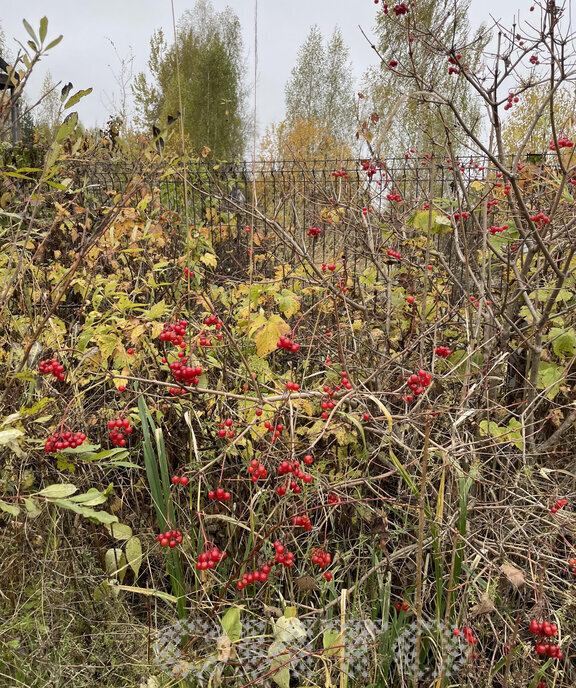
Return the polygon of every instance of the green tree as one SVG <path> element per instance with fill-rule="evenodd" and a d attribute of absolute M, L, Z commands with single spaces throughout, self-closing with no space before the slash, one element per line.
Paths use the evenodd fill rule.
<path fill-rule="evenodd" d="M 303 121 L 315 122 L 316 126 L 325 127 L 332 138 L 342 141 L 351 140 L 355 125 L 354 108 L 354 89 L 349 51 L 343 40 L 340 30 L 335 28 L 330 38 L 325 41 L 318 26 L 312 26 L 306 39 L 298 51 L 297 60 L 285 89 L 286 119 L 284 125 L 288 132 L 292 125 L 300 127 Z"/>
<path fill-rule="evenodd" d="M 151 39 L 148 65 L 152 80 L 142 73 L 137 75 L 133 88 L 137 112 L 136 123 L 148 129 L 155 124 L 165 125 L 179 110 L 178 69 L 180 73 L 184 129 L 193 150 L 197 152 L 208 146 L 215 158 L 224 159 L 242 156 L 245 144 L 248 124 L 245 111 L 246 90 L 244 79 L 243 47 L 239 20 L 230 7 L 216 13 L 208 0 L 198 0 L 193 10 L 186 12 L 179 23 L 176 44 L 169 46 L 162 31 L 156 31 Z"/>
<path fill-rule="evenodd" d="M 382 58 L 380 64 L 368 70 L 364 78 L 363 90 L 366 97 L 363 107 L 380 115 L 380 130 L 374 131 L 376 152 L 382 156 L 404 154 L 410 147 L 420 151 L 445 144 L 445 123 L 450 129 L 451 113 L 436 97 L 439 93 L 443 100 L 456 103 L 462 116 L 476 131 L 480 132 L 481 115 L 479 100 L 460 71 L 465 67 L 469 70 L 476 70 L 480 55 L 489 38 L 483 26 L 472 36 L 468 18 L 470 0 L 420 0 L 406 15 L 397 16 L 392 12 L 378 11 L 375 44 Z M 428 26 L 429 34 L 423 37 L 414 27 Z M 446 45 L 452 46 L 455 53 L 451 63 L 445 49 Z M 458 153 L 459 142 L 452 139 L 451 144 Z"/>

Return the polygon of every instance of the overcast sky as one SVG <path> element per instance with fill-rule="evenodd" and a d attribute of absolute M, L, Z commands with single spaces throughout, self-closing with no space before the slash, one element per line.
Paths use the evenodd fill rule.
<path fill-rule="evenodd" d="M 145 70 L 149 51 L 149 39 L 155 28 L 163 28 L 168 39 L 173 37 L 170 0 L 26 0 L 26 3 L 12 3 L 11 11 L 4 13 L 0 21 L 13 56 L 18 48 L 14 38 L 26 43 L 28 38 L 21 21 L 24 17 L 37 29 L 41 17 L 46 15 L 49 21 L 48 38 L 63 34 L 63 40 L 39 65 L 29 89 L 29 98 L 39 95 L 42 81 L 46 71 L 50 71 L 55 81 L 72 82 L 76 88 L 94 87 L 94 92 L 79 105 L 78 110 L 83 123 L 88 126 L 105 124 L 110 112 L 110 99 L 117 89 L 113 74 L 120 66 L 110 41 L 114 43 L 120 56 L 128 56 L 131 47 L 134 55 L 134 72 Z M 268 123 L 282 120 L 284 109 L 284 85 L 294 65 L 298 48 L 304 40 L 311 25 L 318 24 L 326 37 L 338 25 L 350 50 L 355 76 L 359 78 L 368 66 L 375 63 L 375 56 L 359 31 L 360 24 L 370 36 L 378 6 L 371 0 L 258 0 L 258 46 L 257 117 L 260 133 Z M 531 0 L 471 0 L 470 21 L 475 27 L 483 21 L 491 23 L 490 15 L 508 20 L 519 7 L 526 14 Z M 232 5 L 243 26 L 249 73 L 252 81 L 254 70 L 254 0 L 211 0 L 217 11 Z M 194 5 L 193 0 L 175 0 L 176 18 Z"/>

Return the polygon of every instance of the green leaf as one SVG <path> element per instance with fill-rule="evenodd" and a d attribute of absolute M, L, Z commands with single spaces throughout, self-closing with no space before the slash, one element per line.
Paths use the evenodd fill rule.
<path fill-rule="evenodd" d="M 45 39 L 47 34 L 48 24 L 48 20 L 46 16 L 45 16 L 41 18 L 39 32 L 40 42 L 43 43 Z"/>
<path fill-rule="evenodd" d="M 323 637 L 323 647 L 326 651 L 322 656 L 330 656 L 339 655 L 341 648 L 336 646 L 342 646 L 342 638 L 340 632 L 336 630 L 332 629 L 324 632 Z"/>
<path fill-rule="evenodd" d="M 107 496 L 95 488 L 90 488 L 88 492 L 78 495 L 71 497 L 70 501 L 76 503 L 81 504 L 85 506 L 95 506 L 103 503 L 107 501 Z"/>
<path fill-rule="evenodd" d="M 116 516 L 104 511 L 97 511 L 89 507 L 74 503 L 69 500 L 63 499 L 59 499 L 52 502 L 57 506 L 70 510 L 83 516 L 96 523 L 109 524 L 118 522 L 118 518 Z"/>
<path fill-rule="evenodd" d="M 221 621 L 222 626 L 228 637 L 233 644 L 240 639 L 242 627 L 240 619 L 240 609 L 237 607 L 231 607 L 224 616 Z"/>
<path fill-rule="evenodd" d="M 33 40 L 37 43 L 39 43 L 38 39 L 34 31 L 31 26 L 26 19 L 23 19 L 23 24 L 26 30 Z"/>
<path fill-rule="evenodd" d="M 68 99 L 64 106 L 64 109 L 68 109 L 72 107 L 78 103 L 82 98 L 90 94 L 94 89 L 90 88 L 83 90 L 79 90 Z M 74 114 L 76 113 L 71 113 Z"/>
<path fill-rule="evenodd" d="M 20 512 L 20 508 L 16 505 L 10 504 L 0 499 L 0 510 L 8 513 L 13 516 L 18 516 Z"/>
<path fill-rule="evenodd" d="M 65 119 L 60 126 L 56 135 L 56 143 L 61 144 L 72 134 L 76 127 L 78 122 L 78 114 L 74 112 L 68 115 Z"/>
<path fill-rule="evenodd" d="M 555 364 L 541 361 L 538 369 L 537 384 L 537 388 L 542 389 L 547 389 L 547 398 L 551 400 L 558 394 L 560 387 L 560 382 L 564 377 L 564 370 Z"/>
<path fill-rule="evenodd" d="M 567 330 L 559 328 L 552 328 L 549 333 L 548 340 L 552 342 L 552 347 L 556 356 L 561 357 L 573 357 L 576 353 L 576 334 L 573 329 Z"/>
<path fill-rule="evenodd" d="M 39 492 L 38 494 L 44 497 L 51 499 L 61 499 L 73 495 L 77 490 L 76 486 L 69 484 L 64 483 L 62 484 L 53 484 L 48 486 Z"/>
<path fill-rule="evenodd" d="M 51 49 L 60 43 L 63 38 L 62 34 L 55 39 L 50 42 L 46 47 L 45 49 L 46 51 Z"/>
<path fill-rule="evenodd" d="M 67 471 L 71 473 L 75 472 L 75 467 L 73 463 L 70 462 L 62 455 L 57 458 L 57 466 L 58 470 L 63 471 Z"/>
<path fill-rule="evenodd" d="M 280 311 L 286 315 L 289 318 L 300 310 L 300 306 L 301 304 L 300 299 L 293 291 L 283 288 L 280 294 L 276 294 L 275 298 L 278 303 Z"/>
<path fill-rule="evenodd" d="M 127 563 L 124 553 L 120 548 L 110 548 L 105 555 L 105 569 L 109 576 L 117 578 L 121 583 L 124 578 L 126 570 L 125 567 Z"/>
<path fill-rule="evenodd" d="M 27 497 L 24 501 L 25 507 L 27 511 L 30 518 L 36 518 L 41 512 L 41 506 L 38 501 Z"/>
<path fill-rule="evenodd" d="M 137 578 L 142 559 L 142 545 L 140 539 L 133 535 L 127 542 L 125 548 L 127 562 L 133 571 L 135 580 Z"/>
<path fill-rule="evenodd" d="M 143 316 L 151 320 L 156 320 L 164 316 L 168 309 L 168 307 L 164 299 L 156 303 L 148 310 L 143 312 Z"/>
<path fill-rule="evenodd" d="M 116 523 L 106 525 L 106 528 L 113 537 L 118 540 L 129 540 L 133 535 L 131 527 L 125 524 Z"/>

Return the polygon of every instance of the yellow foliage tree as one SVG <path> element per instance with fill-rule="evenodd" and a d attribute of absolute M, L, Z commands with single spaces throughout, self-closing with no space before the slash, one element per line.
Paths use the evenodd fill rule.
<path fill-rule="evenodd" d="M 285 120 L 278 124 L 273 124 L 267 128 L 261 143 L 261 153 L 264 160 L 311 160 L 321 158 L 337 160 L 344 160 L 353 157 L 351 146 L 348 142 L 339 140 L 332 134 L 330 124 L 318 119 L 310 119 L 296 118 L 290 121 Z"/>
<path fill-rule="evenodd" d="M 521 95 L 519 103 L 514 105 L 503 127 L 503 141 L 505 150 L 515 153 L 523 144 L 529 133 L 529 128 L 533 123 L 535 114 L 543 107 L 542 113 L 536 125 L 530 134 L 525 145 L 525 153 L 530 154 L 539 154 L 548 152 L 550 143 L 553 138 L 550 105 L 546 102 L 551 91 L 548 83 L 527 90 Z M 558 134 L 563 131 L 570 135 L 574 133 L 574 126 L 576 110 L 576 87 L 560 89 L 555 93 L 553 107 L 554 125 Z"/>

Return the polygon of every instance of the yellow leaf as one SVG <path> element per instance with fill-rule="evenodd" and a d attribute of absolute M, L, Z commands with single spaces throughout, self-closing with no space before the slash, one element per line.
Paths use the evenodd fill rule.
<path fill-rule="evenodd" d="M 200 257 L 200 261 L 206 265 L 210 267 L 216 268 L 217 266 L 217 259 L 215 255 L 211 253 L 207 252 L 202 256 Z"/>
<path fill-rule="evenodd" d="M 258 356 L 263 357 L 276 350 L 278 341 L 281 335 L 287 335 L 291 330 L 290 326 L 278 315 L 273 315 L 268 318 L 262 315 L 259 320 L 264 319 L 263 323 L 258 325 L 254 330 L 254 339 L 256 346 Z"/>

